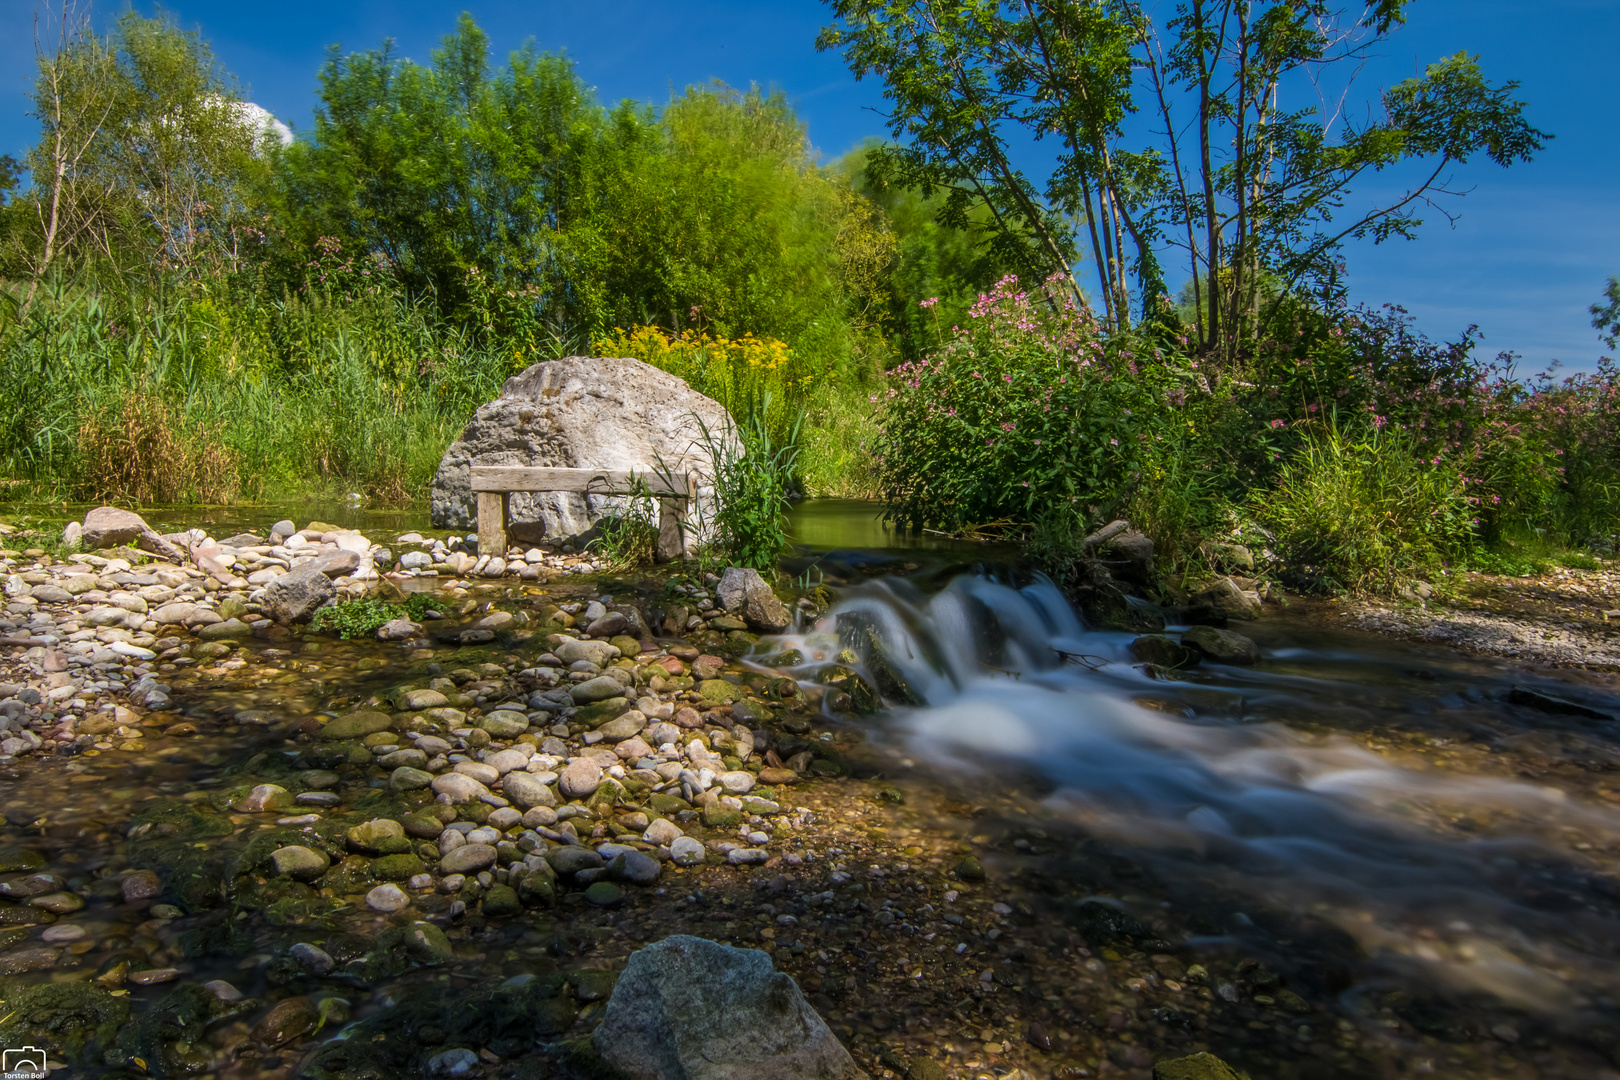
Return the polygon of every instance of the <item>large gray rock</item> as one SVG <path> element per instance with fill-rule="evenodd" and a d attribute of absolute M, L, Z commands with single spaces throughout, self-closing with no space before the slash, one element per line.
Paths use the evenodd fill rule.
<path fill-rule="evenodd" d="M 676 935 L 632 953 L 592 1041 L 603 1060 L 629 1080 L 863 1080 L 866 1076 L 804 998 L 791 976 L 774 971 L 770 957 L 762 951 L 735 948 L 696 937 Z"/>
<path fill-rule="evenodd" d="M 688 387 L 682 379 L 632 358 L 595 358 L 574 356 L 534 365 L 506 382 L 499 398 L 480 407 L 459 438 L 445 453 L 431 488 L 431 514 L 435 527 L 469 528 L 476 523 L 476 498 L 468 483 L 471 464 L 612 469 L 653 473 L 662 464 L 675 472 L 697 473 L 699 506 L 714 498 L 709 455 L 702 444 L 699 420 L 717 438 L 735 439 L 734 426 L 723 406 Z M 589 531 L 601 517 L 623 511 L 625 498 L 555 492 L 512 495 L 510 535 L 520 540 L 545 536 L 574 536 Z M 693 532 L 686 537 L 689 548 L 701 539 Z M 690 520 L 706 520 L 713 516 L 699 511 Z"/>
<path fill-rule="evenodd" d="M 88 511 L 80 531 L 79 541 L 85 549 L 94 550 L 132 543 L 142 550 L 177 563 L 183 560 L 184 554 L 149 526 L 140 515 L 119 508 L 104 506 Z"/>
<path fill-rule="evenodd" d="M 261 604 L 265 613 L 279 623 L 294 623 L 308 620 L 320 608 L 333 599 L 336 591 L 330 580 L 318 566 L 310 564 L 298 568 L 276 578 L 265 586 Z"/>
<path fill-rule="evenodd" d="M 742 616 L 752 630 L 765 633 L 781 633 L 791 625 L 792 617 L 788 608 L 778 599 L 769 585 L 755 569 L 731 567 L 725 571 L 716 590 L 716 595 L 725 611 Z"/>

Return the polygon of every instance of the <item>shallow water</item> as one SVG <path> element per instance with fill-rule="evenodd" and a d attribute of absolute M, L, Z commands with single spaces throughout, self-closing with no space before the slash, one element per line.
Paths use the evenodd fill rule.
<path fill-rule="evenodd" d="M 1501 664 L 1342 631 L 1307 607 L 1240 628 L 1261 643 L 1267 659 L 1253 669 L 1207 665 L 1156 678 L 1129 662 L 1129 635 L 1089 630 L 1050 585 L 973 573 L 934 584 L 938 566 L 972 555 L 972 547 L 869 543 L 894 571 L 840 589 L 836 607 L 815 624 L 760 644 L 750 662 L 760 674 L 792 674 L 814 688 L 837 661 L 889 692 L 889 706 L 875 717 L 823 716 L 827 739 L 862 738 L 861 780 L 818 781 L 809 803 L 829 815 L 847 806 L 918 853 L 973 853 L 990 875 L 977 894 L 1009 905 L 1007 937 L 974 937 L 962 965 L 1034 964 L 1022 983 L 942 975 L 938 989 L 918 941 L 859 936 L 882 955 L 904 951 L 882 1007 L 841 999 L 829 974 L 819 1003 L 845 1037 L 869 1051 L 926 1031 L 966 1077 L 1021 1061 L 1039 1076 L 1145 1075 L 1152 1058 L 1205 1045 L 1262 1077 L 1438 1075 L 1611 1077 L 1620 1043 L 1619 951 L 1620 741 L 1613 723 L 1537 711 L 1505 700 L 1512 685 L 1531 685 L 1620 715 L 1611 679 L 1509 671 Z M 167 920 L 119 902 L 103 886 L 143 854 L 127 834 L 144 805 L 274 775 L 275 756 L 298 753 L 300 724 L 425 672 L 392 645 L 327 642 L 313 654 L 294 641 L 248 643 L 250 658 L 174 674 L 175 702 L 197 735 L 150 733 L 139 750 L 24 764 L 0 782 L 11 831 L 92 904 L 58 922 L 82 927 L 80 973 L 100 971 L 133 947 L 148 964 L 183 966 L 190 982 L 222 977 L 261 1002 L 285 993 L 264 927 L 256 945 L 227 948 L 219 920 Z M 602 928 L 595 913 L 563 908 L 550 925 L 487 933 L 437 978 L 450 990 L 520 973 Z M 827 565 L 860 563 L 860 507 L 810 507 L 794 525 L 801 542 L 850 554 Z M 215 873 L 263 822 L 263 815 L 233 815 L 237 835 L 197 843 L 199 873 Z M 264 1075 L 294 1066 L 274 1055 L 214 1064 L 218 1075 Z M 1033 1022 L 1071 1038 L 1034 1055 L 1020 1037 Z M 354 911 L 334 916 L 343 929 L 375 933 L 387 920 Z M 278 510 L 216 520 L 214 530 L 265 527 Z M 377 1011 L 394 990 L 350 994 L 357 1018 Z M 1099 929 L 1099 908 L 1120 911 L 1137 930 Z M 903 802 L 872 806 L 873 785 L 891 785 Z M 790 648 L 803 659 L 787 669 L 762 662 Z M 39 945 L 28 935 L 4 945 L 13 957 Z M 169 987 L 130 990 L 146 1006 Z M 1004 1042 L 959 1033 L 993 1025 Z M 793 970 L 819 984 L 826 964 Z"/>

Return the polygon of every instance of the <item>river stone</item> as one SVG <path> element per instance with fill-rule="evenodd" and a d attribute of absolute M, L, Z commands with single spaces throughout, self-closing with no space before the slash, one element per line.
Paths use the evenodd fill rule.
<path fill-rule="evenodd" d="M 440 873 L 446 875 L 455 873 L 472 874 L 488 869 L 494 865 L 497 859 L 497 850 L 493 845 L 478 843 L 467 843 L 442 856 L 439 866 Z"/>
<path fill-rule="evenodd" d="M 299 569 L 309 568 L 316 570 L 330 579 L 351 574 L 359 567 L 361 560 L 360 555 L 352 551 L 338 550 L 319 555 Z"/>
<path fill-rule="evenodd" d="M 591 1041 L 607 1065 L 629 1080 L 863 1080 L 867 1078 L 804 997 L 790 976 L 774 971 L 770 955 L 685 935 L 675 935 L 632 953 Z"/>
<path fill-rule="evenodd" d="M 251 1030 L 252 1038 L 266 1046 L 273 1047 L 299 1039 L 315 1030 L 321 1024 L 320 1016 L 308 997 L 293 997 L 280 1002 Z"/>
<path fill-rule="evenodd" d="M 746 794 L 752 790 L 756 782 L 755 775 L 744 770 L 736 770 L 723 773 L 717 778 L 721 785 L 728 794 L 738 796 Z"/>
<path fill-rule="evenodd" d="M 371 711 L 364 711 L 349 714 L 330 721 L 320 731 L 319 738 L 326 740 L 335 740 L 358 739 L 371 734 L 390 730 L 393 724 L 392 717 L 387 714 Z"/>
<path fill-rule="evenodd" d="M 725 611 L 743 618 L 748 628 L 763 633 L 780 633 L 792 626 L 792 614 L 756 570 L 732 567 L 726 570 L 715 592 Z"/>
<path fill-rule="evenodd" d="M 490 794 L 487 787 L 471 777 L 459 772 L 447 772 L 434 777 L 431 787 L 436 794 L 447 795 L 455 804 L 480 799 L 483 795 Z"/>
<path fill-rule="evenodd" d="M 237 637 L 251 636 L 252 628 L 234 617 L 221 622 L 208 625 L 201 628 L 197 635 L 205 641 L 212 641 Z"/>
<path fill-rule="evenodd" d="M 0 873 L 39 870 L 46 865 L 46 856 L 41 852 L 30 848 L 8 847 L 0 850 Z"/>
<path fill-rule="evenodd" d="M 408 747 L 384 754 L 377 758 L 375 763 L 385 769 L 397 769 L 403 766 L 419 769 L 426 764 L 428 757 L 424 751 L 415 747 Z"/>
<path fill-rule="evenodd" d="M 605 860 L 598 852 L 591 848 L 574 845 L 566 845 L 554 849 L 546 853 L 545 860 L 558 875 L 571 875 L 583 870 L 602 869 L 605 865 Z"/>
<path fill-rule="evenodd" d="M 373 860 L 369 868 L 374 877 L 383 881 L 405 881 L 416 875 L 424 872 L 426 868 L 420 857 L 411 852 L 401 852 L 380 857 Z"/>
<path fill-rule="evenodd" d="M 513 738 L 527 731 L 529 724 L 525 714 L 508 710 L 497 710 L 480 718 L 477 725 L 494 737 L 504 739 Z"/>
<path fill-rule="evenodd" d="M 317 567 L 307 564 L 290 571 L 264 586 L 261 605 L 266 614 L 279 623 L 294 623 L 309 620 L 318 609 L 333 601 L 335 590 L 330 579 Z"/>
<path fill-rule="evenodd" d="M 388 819 L 375 819 L 349 828 L 345 834 L 349 846 L 360 852 L 373 855 L 383 854 L 390 846 L 386 841 L 402 839 L 404 835 L 403 827 L 396 821 Z"/>
<path fill-rule="evenodd" d="M 580 661 L 587 661 L 601 668 L 605 667 L 620 655 L 620 650 L 606 641 L 583 641 L 565 637 L 553 650 L 553 654 L 566 664 L 571 665 Z"/>
<path fill-rule="evenodd" d="M 693 866 L 702 864 L 706 858 L 706 850 L 701 842 L 691 837 L 683 835 L 675 838 L 669 845 L 671 858 L 678 866 Z"/>
<path fill-rule="evenodd" d="M 531 756 L 515 749 L 508 749 L 487 755 L 484 759 L 485 763 L 496 769 L 503 776 L 511 772 L 526 770 Z"/>
<path fill-rule="evenodd" d="M 658 818 L 649 823 L 642 835 L 642 840 L 647 843 L 659 846 L 668 846 L 684 835 L 680 828 L 665 818 Z"/>
<path fill-rule="evenodd" d="M 391 883 L 385 883 L 370 890 L 366 896 L 366 904 L 374 910 L 387 914 L 395 913 L 410 905 L 409 897 L 398 886 Z"/>
<path fill-rule="evenodd" d="M 128 902 L 154 898 L 162 893 L 162 882 L 158 875 L 150 870 L 136 870 L 124 877 L 120 883 L 123 899 Z"/>
<path fill-rule="evenodd" d="M 396 641 L 408 639 L 422 635 L 423 627 L 406 617 L 402 617 L 385 623 L 379 628 L 376 635 L 379 640 L 388 641 Z"/>
<path fill-rule="evenodd" d="M 235 802 L 234 808 L 242 812 L 256 813 L 277 811 L 287 809 L 294 804 L 293 795 L 278 785 L 262 784 L 256 786 L 246 795 Z"/>
<path fill-rule="evenodd" d="M 573 701 L 579 704 L 589 704 L 624 695 L 625 691 L 624 684 L 609 676 L 600 676 L 574 685 L 570 692 Z"/>
<path fill-rule="evenodd" d="M 1168 668 L 1183 668 L 1197 666 L 1202 655 L 1197 649 L 1184 645 L 1165 635 L 1152 634 L 1138 637 L 1131 642 L 1129 648 L 1133 658 L 1138 661 Z"/>
<path fill-rule="evenodd" d="M 1247 596 L 1242 588 L 1229 577 L 1222 577 L 1209 587 L 1189 598 L 1186 607 L 1186 617 L 1190 622 L 1224 625 L 1227 619 L 1248 619 L 1256 617 L 1261 610 L 1258 601 Z"/>
<path fill-rule="evenodd" d="M 401 692 L 398 697 L 400 708 L 407 710 L 420 710 L 447 706 L 449 702 L 447 697 L 439 691 L 431 689 L 409 689 Z"/>
<path fill-rule="evenodd" d="M 700 436 L 703 427 L 735 449 L 735 426 L 723 406 L 691 389 L 684 380 L 635 359 L 574 356 L 533 365 L 504 384 L 500 398 L 479 407 L 459 439 L 447 449 L 431 487 L 431 515 L 435 527 L 469 528 L 476 522 L 476 497 L 470 487 L 469 467 L 473 464 L 633 470 L 649 475 L 659 467 L 697 475 L 697 504 L 688 511 L 689 522 L 713 521 L 712 460 Z M 549 538 L 576 536 L 591 529 L 603 516 L 623 512 L 626 499 L 569 493 L 514 493 L 508 499 L 513 536 L 542 533 Z M 688 555 L 711 537 L 694 528 L 683 536 Z"/>
<path fill-rule="evenodd" d="M 399 791 L 419 790 L 430 786 L 434 778 L 432 773 L 410 766 L 399 766 L 394 769 L 389 778 L 389 785 L 392 790 Z M 396 755 L 385 755 L 390 758 Z"/>
<path fill-rule="evenodd" d="M 637 850 L 627 850 L 617 854 L 608 865 L 609 876 L 615 880 L 649 887 L 657 881 L 661 873 L 661 866 L 657 860 Z"/>
<path fill-rule="evenodd" d="M 535 807 L 554 807 L 559 804 L 555 791 L 538 777 L 526 772 L 514 771 L 506 774 L 502 782 L 502 793 L 521 810 L 527 811 Z"/>
<path fill-rule="evenodd" d="M 1204 625 L 1192 627 L 1182 635 L 1181 643 L 1197 650 L 1214 662 L 1235 665 L 1251 665 L 1261 661 L 1261 652 L 1258 646 L 1252 639 L 1237 633 Z"/>
<path fill-rule="evenodd" d="M 1234 1069 L 1213 1054 L 1205 1052 L 1194 1055 L 1157 1062 L 1153 1068 L 1153 1080 L 1248 1080 L 1247 1075 Z"/>
<path fill-rule="evenodd" d="M 569 763 L 559 774 L 558 788 L 562 795 L 569 799 L 583 799 L 593 794 L 602 783 L 603 775 L 601 767 L 593 760 L 586 758 L 580 758 Z"/>
<path fill-rule="evenodd" d="M 331 973 L 336 965 L 334 958 L 327 952 L 315 945 L 307 942 L 300 942 L 291 946 L 288 951 L 289 957 L 299 964 L 306 972 L 317 977 L 323 977 Z"/>
<path fill-rule="evenodd" d="M 330 859 L 324 852 L 301 845 L 292 845 L 279 849 L 271 854 L 271 860 L 277 873 L 302 881 L 312 881 L 324 874 L 330 866 Z"/>
<path fill-rule="evenodd" d="M 602 735 L 603 739 L 610 742 L 620 742 L 638 735 L 647 726 L 647 717 L 637 710 L 630 710 L 596 728 L 597 732 Z"/>
<path fill-rule="evenodd" d="M 133 543 L 140 549 L 177 563 L 183 560 L 183 553 L 166 541 L 137 514 L 117 508 L 104 506 L 93 509 L 87 513 L 80 530 L 79 540 L 86 549 L 95 550 Z"/>
<path fill-rule="evenodd" d="M 744 692 L 740 687 L 723 679 L 716 678 L 703 681 L 697 685 L 698 693 L 705 703 L 713 705 L 719 705 L 728 704 L 743 696 Z"/>

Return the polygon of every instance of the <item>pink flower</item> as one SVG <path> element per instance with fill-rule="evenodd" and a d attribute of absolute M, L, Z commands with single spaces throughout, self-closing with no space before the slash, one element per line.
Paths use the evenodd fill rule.
<path fill-rule="evenodd" d="M 1269 425 L 1271 429 L 1281 428 L 1286 426 L 1286 422 L 1281 419 L 1274 419 Z"/>

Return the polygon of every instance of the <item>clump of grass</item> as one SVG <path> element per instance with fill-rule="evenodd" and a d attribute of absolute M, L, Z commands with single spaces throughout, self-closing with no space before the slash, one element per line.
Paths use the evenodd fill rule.
<path fill-rule="evenodd" d="M 373 598 L 356 599 L 322 608 L 316 612 L 310 623 L 310 632 L 335 634 L 344 640 L 349 640 L 372 637 L 385 624 L 399 618 L 408 618 L 420 622 L 428 611 L 437 609 L 433 599 L 426 594 L 410 594 L 397 604 Z"/>
<path fill-rule="evenodd" d="M 191 419 L 159 394 L 139 389 L 125 393 L 116 406 L 93 407 L 80 414 L 77 438 L 79 495 L 88 499 L 128 498 L 144 504 L 181 502 L 224 503 L 233 500 L 241 491 L 235 454 L 225 442 L 224 421 Z"/>
<path fill-rule="evenodd" d="M 1311 588 L 1391 593 L 1413 579 L 1426 577 L 1469 549 L 1475 536 L 1472 511 L 1455 468 L 1419 459 L 1401 437 L 1374 429 L 1358 439 L 1330 423 L 1309 434 L 1280 470 L 1275 487 L 1254 497 L 1255 515 L 1272 530 L 1293 576 Z"/>
<path fill-rule="evenodd" d="M 787 543 L 785 508 L 797 466 L 802 415 L 796 416 L 781 440 L 774 437 L 766 420 L 771 400 L 769 396 L 737 426 L 735 433 L 713 431 L 698 417 L 701 441 L 710 458 L 717 504 L 712 513 L 713 547 L 733 565 L 749 567 L 772 574 Z"/>
<path fill-rule="evenodd" d="M 620 572 L 650 565 L 656 560 L 659 535 L 657 502 L 645 482 L 637 479 L 634 490 L 624 497 L 624 504 L 619 512 L 599 519 L 596 526 L 599 534 L 586 547 L 607 560 L 612 570 Z"/>

